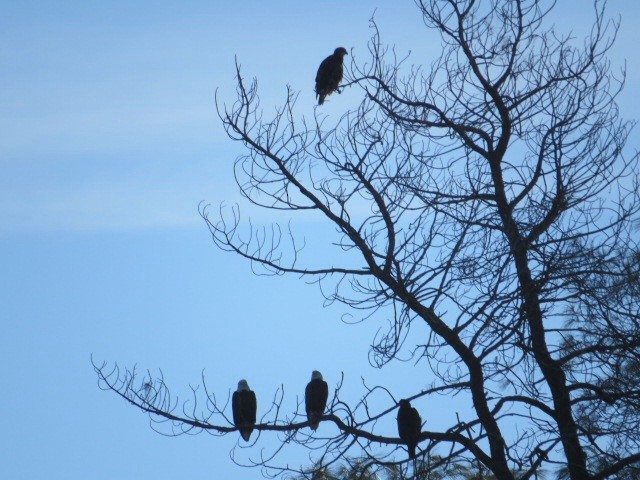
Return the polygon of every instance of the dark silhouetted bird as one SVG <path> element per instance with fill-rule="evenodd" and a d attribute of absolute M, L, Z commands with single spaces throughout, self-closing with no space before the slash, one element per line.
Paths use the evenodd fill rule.
<path fill-rule="evenodd" d="M 348 54 L 346 48 L 340 47 L 335 49 L 334 53 L 323 60 L 319 67 L 315 81 L 315 90 L 319 105 L 323 104 L 326 96 L 330 95 L 333 91 L 339 91 L 339 85 L 343 77 L 343 57 Z"/>
<path fill-rule="evenodd" d="M 420 439 L 422 419 L 416 409 L 412 407 L 409 401 L 403 398 L 399 403 L 399 408 L 397 418 L 399 437 L 407 446 L 410 459 L 416 458 L 416 447 Z"/>
<path fill-rule="evenodd" d="M 305 402 L 307 417 L 311 423 L 310 428 L 315 431 L 319 425 L 319 420 L 323 414 L 326 407 L 328 396 L 328 385 L 323 379 L 321 373 L 318 371 L 313 371 L 310 382 L 307 385 L 305 391 Z"/>
<path fill-rule="evenodd" d="M 256 421 L 257 403 L 255 393 L 249 387 L 247 381 L 243 379 L 239 381 L 237 391 L 232 394 L 232 406 L 233 418 L 235 426 L 239 428 L 240 433 L 243 439 L 248 442 Z"/>

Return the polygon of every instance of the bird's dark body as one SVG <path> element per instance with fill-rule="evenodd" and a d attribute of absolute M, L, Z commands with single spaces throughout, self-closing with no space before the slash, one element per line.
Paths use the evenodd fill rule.
<path fill-rule="evenodd" d="M 326 97 L 335 91 L 338 91 L 340 83 L 343 77 L 343 58 L 347 54 L 346 49 L 339 47 L 334 52 L 334 53 L 323 60 L 318 69 L 315 81 L 315 90 L 319 105 L 323 104 Z"/>
<path fill-rule="evenodd" d="M 252 390 L 235 391 L 232 396 L 232 403 L 233 419 L 235 426 L 239 428 L 240 433 L 243 439 L 248 442 L 256 421 L 257 402 L 255 394 Z"/>
<path fill-rule="evenodd" d="M 412 407 L 408 400 L 401 400 L 399 403 L 399 408 L 397 418 L 399 437 L 407 446 L 410 458 L 415 458 L 416 454 L 416 447 L 420 439 L 422 419 L 416 409 Z"/>
<path fill-rule="evenodd" d="M 326 407 L 328 396 L 328 386 L 327 382 L 321 379 L 312 379 L 307 385 L 305 391 L 305 406 L 308 420 L 313 423 L 309 426 L 315 431 L 318 427 L 320 418 L 324 413 Z"/>

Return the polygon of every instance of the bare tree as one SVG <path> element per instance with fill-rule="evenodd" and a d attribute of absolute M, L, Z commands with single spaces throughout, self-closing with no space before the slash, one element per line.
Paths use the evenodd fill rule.
<path fill-rule="evenodd" d="M 323 466 L 319 466 L 310 473 L 297 477 L 297 480 L 400 480 L 405 478 L 404 473 L 400 465 L 379 465 L 373 460 L 365 458 L 344 458 L 342 464 L 332 469 L 327 468 Z M 468 463 L 453 463 L 442 458 L 429 456 L 416 462 L 413 478 L 417 480 L 443 480 L 447 479 L 470 480 L 492 480 L 495 478 L 481 467 L 479 469 Z"/>
<path fill-rule="evenodd" d="M 366 312 L 374 320 L 394 311 L 389 330 L 375 339 L 372 358 L 380 368 L 406 350 L 433 368 L 432 384 L 415 392 L 411 399 L 443 394 L 468 398 L 474 413 L 441 431 L 423 430 L 418 456 L 480 466 L 498 480 L 527 479 L 554 468 L 573 480 L 639 477 L 640 467 L 640 249 L 631 227 L 640 217 L 638 154 L 624 152 L 632 123 L 620 120 L 615 100 L 624 84 L 624 70 L 614 75 L 606 56 L 617 34 L 618 22 L 606 20 L 603 2 L 596 2 L 593 28 L 583 44 L 544 25 L 553 3 L 540 0 L 424 0 L 416 2 L 426 27 L 442 35 L 442 52 L 430 66 L 415 66 L 383 44 L 374 21 L 368 59 L 353 58 L 347 76 L 348 95 L 362 94 L 360 105 L 333 123 L 318 111 L 312 123 L 296 116 L 296 95 L 292 90 L 273 118 L 266 120 L 258 106 L 257 82 L 246 83 L 238 67 L 236 103 L 218 104 L 220 118 L 230 138 L 243 143 L 247 153 L 236 162 L 236 178 L 242 195 L 264 209 L 316 213 L 338 232 L 333 245 L 345 252 L 319 267 L 306 266 L 300 240 L 291 229 L 252 229 L 244 236 L 237 208 L 212 219 L 207 208 L 200 210 L 218 246 L 248 259 L 254 267 L 273 274 L 293 274 L 318 281 L 326 298 Z M 322 465 L 335 464 L 356 446 L 372 464 L 403 466 L 406 477 L 413 472 L 399 439 L 376 435 L 376 422 L 395 416 L 397 399 L 382 386 L 367 388 L 357 405 L 341 400 L 339 387 L 322 421 L 336 425 L 335 436 L 317 437 L 300 428 L 308 425 L 300 411 L 285 415 L 280 409 L 283 391 L 276 392 L 273 409 L 260 420 L 256 430 L 280 432 L 280 441 L 273 454 L 257 461 L 275 474 L 295 469 L 277 466 L 277 454 L 286 444 L 296 443 L 315 450 Z M 136 376 L 135 371 L 111 371 L 104 365 L 96 367 L 101 383 L 158 419 L 172 421 L 177 433 L 194 428 L 224 434 L 233 430 L 225 405 L 206 389 L 204 411 L 179 411 L 162 380 Z M 406 331 L 416 321 L 427 325 L 429 334 L 416 345 L 405 345 Z M 388 407 L 374 413 L 369 407 L 374 397 Z"/>

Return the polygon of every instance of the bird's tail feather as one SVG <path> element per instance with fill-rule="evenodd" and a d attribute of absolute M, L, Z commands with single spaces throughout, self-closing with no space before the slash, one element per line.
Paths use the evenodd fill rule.
<path fill-rule="evenodd" d="M 416 446 L 410 445 L 408 445 L 408 451 L 410 460 L 411 459 L 415 459 L 416 457 Z"/>
<path fill-rule="evenodd" d="M 312 430 L 316 431 L 318 427 L 320 422 L 320 417 L 323 415 L 316 413 L 318 412 L 309 412 L 308 415 L 308 420 L 311 422 L 309 426 Z"/>

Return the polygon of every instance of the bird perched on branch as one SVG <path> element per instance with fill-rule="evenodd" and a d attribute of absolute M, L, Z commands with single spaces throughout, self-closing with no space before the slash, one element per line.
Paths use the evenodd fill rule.
<path fill-rule="evenodd" d="M 419 442 L 421 431 L 422 421 L 420 416 L 416 409 L 412 407 L 409 401 L 403 398 L 399 403 L 399 408 L 397 418 L 399 436 L 402 441 L 407 445 L 409 456 L 413 460 L 416 456 L 416 447 Z"/>
<path fill-rule="evenodd" d="M 339 85 L 343 77 L 343 57 L 348 54 L 346 49 L 342 47 L 337 47 L 333 54 L 324 59 L 320 65 L 315 80 L 316 84 L 315 86 L 316 98 L 318 98 L 318 106 L 324 103 L 325 97 L 336 91 L 340 94 Z"/>
<path fill-rule="evenodd" d="M 313 371 L 310 382 L 307 385 L 305 391 L 305 406 L 308 420 L 311 422 L 310 428 L 315 431 L 319 425 L 319 420 L 324 413 L 328 397 L 328 386 L 326 382 L 319 371 Z"/>
<path fill-rule="evenodd" d="M 243 379 L 239 381 L 237 391 L 232 394 L 232 408 L 234 425 L 239 428 L 240 433 L 243 439 L 248 442 L 254 427 L 256 421 L 257 403 L 255 393 L 249 387 L 247 381 Z"/>

